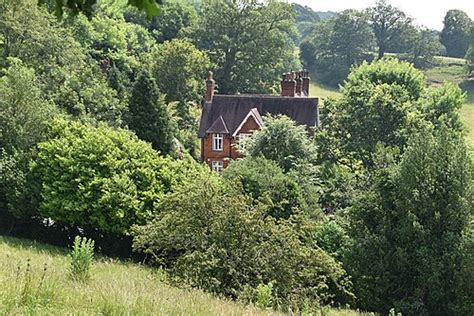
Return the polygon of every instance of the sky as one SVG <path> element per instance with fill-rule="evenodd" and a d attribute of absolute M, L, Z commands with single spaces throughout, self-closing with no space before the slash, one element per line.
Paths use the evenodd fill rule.
<path fill-rule="evenodd" d="M 451 9 L 459 9 L 465 11 L 474 21 L 474 0 L 388 0 L 389 3 L 405 12 L 406 14 L 415 19 L 416 24 L 425 26 L 437 30 L 441 30 L 443 26 L 443 20 L 447 11 Z M 306 5 L 317 11 L 340 11 L 351 8 L 356 9 L 364 9 L 375 3 L 375 0 L 290 0 L 290 2 L 294 2 L 302 5 Z"/>

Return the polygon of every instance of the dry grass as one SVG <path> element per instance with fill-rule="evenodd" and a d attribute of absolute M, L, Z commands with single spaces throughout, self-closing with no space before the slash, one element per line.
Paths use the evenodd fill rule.
<path fill-rule="evenodd" d="M 109 258 L 99 258 L 94 265 L 92 271 L 93 279 L 87 283 L 76 282 L 69 279 L 67 273 L 69 262 L 67 255 L 63 250 L 29 241 L 0 237 L 0 307 L 0 314 L 21 314 L 64 315 L 68 314 L 83 315 L 268 315 L 277 313 L 244 306 L 230 301 L 216 299 L 208 294 L 195 290 L 185 290 L 172 287 L 163 282 L 164 273 L 137 264 L 120 262 Z"/>
<path fill-rule="evenodd" d="M 0 236 L 0 307 L 0 315 L 131 315 L 275 315 L 279 313 L 269 310 L 263 310 L 216 298 L 209 294 L 196 290 L 179 289 L 165 284 L 165 273 L 134 263 L 129 263 L 103 257 L 98 258 L 92 268 L 92 280 L 87 283 L 76 282 L 68 278 L 69 259 L 66 250 L 30 241 Z M 354 311 L 324 308 L 319 315 L 340 316 L 353 316 L 362 315 Z"/>

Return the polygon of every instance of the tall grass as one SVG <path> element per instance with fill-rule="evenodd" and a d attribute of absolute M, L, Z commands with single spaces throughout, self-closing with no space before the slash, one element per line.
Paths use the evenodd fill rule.
<path fill-rule="evenodd" d="M 165 283 L 166 276 L 162 271 L 137 264 L 103 257 L 97 257 L 94 264 L 93 278 L 88 283 L 79 283 L 67 277 L 71 259 L 65 250 L 28 241 L 0 236 L 0 297 L 0 315 L 21 315 L 25 314 L 56 315 L 72 314 L 85 315 L 251 315 L 277 315 L 274 311 L 245 306 L 237 303 L 215 298 L 198 290 L 173 288 Z M 345 315 L 350 316 L 359 315 L 356 311 L 338 310 L 328 308 L 321 311 L 321 315 L 338 316 Z"/>

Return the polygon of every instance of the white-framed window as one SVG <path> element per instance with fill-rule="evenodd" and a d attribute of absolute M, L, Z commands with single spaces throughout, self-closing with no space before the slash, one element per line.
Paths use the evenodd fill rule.
<path fill-rule="evenodd" d="M 212 161 L 212 170 L 218 173 L 221 173 L 223 171 L 223 167 L 224 167 L 223 161 Z"/>
<path fill-rule="evenodd" d="M 223 134 L 221 133 L 214 133 L 212 136 L 212 145 L 213 151 L 223 151 Z"/>

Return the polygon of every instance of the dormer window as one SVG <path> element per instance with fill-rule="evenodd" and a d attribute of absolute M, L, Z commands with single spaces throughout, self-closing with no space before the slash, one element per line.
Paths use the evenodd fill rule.
<path fill-rule="evenodd" d="M 212 137 L 213 151 L 223 151 L 223 134 L 221 133 L 215 133 L 211 135 L 213 136 Z"/>

